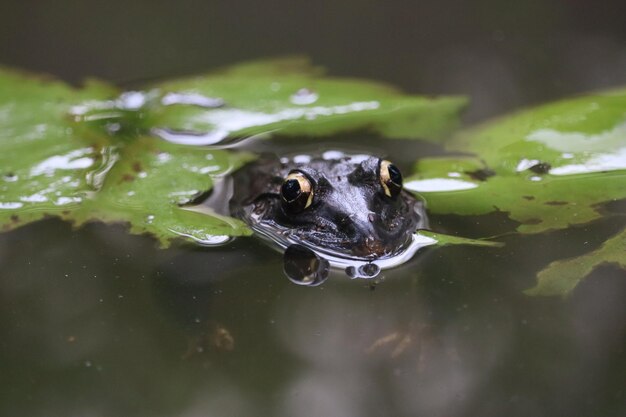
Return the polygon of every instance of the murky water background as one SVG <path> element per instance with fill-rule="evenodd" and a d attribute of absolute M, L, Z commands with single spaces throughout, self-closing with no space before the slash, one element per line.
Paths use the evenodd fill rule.
<path fill-rule="evenodd" d="M 159 251 L 150 238 L 126 235 L 124 227 L 93 224 L 76 231 L 67 223 L 49 219 L 0 236 L 0 415 L 49 416 L 205 416 L 375 416 L 626 415 L 626 273 L 610 266 L 599 268 L 566 299 L 526 297 L 521 291 L 534 285 L 535 273 L 553 260 L 590 251 L 626 222 L 620 215 L 583 226 L 534 236 L 507 236 L 505 248 L 452 247 L 426 250 L 403 267 L 383 272 L 384 281 L 376 286 L 339 276 L 314 289 L 295 286 L 283 276 L 281 256 L 254 239 L 241 239 L 221 248 L 198 248 L 186 245 Z M 19 2 L 0 4 L 0 63 L 50 73 L 74 82 L 89 74 L 132 85 L 133 80 L 198 72 L 244 59 L 289 53 L 306 53 L 336 74 L 364 76 L 388 81 L 413 92 L 470 94 L 473 102 L 467 121 L 481 120 L 521 106 L 569 94 L 626 83 L 626 33 L 621 2 L 523 2 L 502 4 L 493 1 L 447 2 L 315 2 L 296 6 L 291 2 L 232 4 L 225 2 L 109 2 L 98 4 L 66 1 L 34 6 Z M 434 228 L 468 237 L 506 233 L 516 226 L 502 214 L 469 218 L 442 216 L 430 218 Z M 406 170 L 419 155 L 439 154 L 437 146 L 403 142 L 380 145 L 372 137 L 357 146 L 384 153 Z M 293 142 L 277 141 L 255 144 L 255 150 L 293 151 Z"/>

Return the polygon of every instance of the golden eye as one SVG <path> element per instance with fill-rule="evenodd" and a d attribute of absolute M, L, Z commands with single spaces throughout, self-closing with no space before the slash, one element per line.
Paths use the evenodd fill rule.
<path fill-rule="evenodd" d="M 381 160 L 379 168 L 379 177 L 381 185 L 386 196 L 391 197 L 395 197 L 399 194 L 402 189 L 402 176 L 400 170 L 393 164 L 389 161 L 385 160 Z"/>
<path fill-rule="evenodd" d="M 311 181 L 304 173 L 297 171 L 292 171 L 285 179 L 280 189 L 280 193 L 283 200 L 291 210 L 297 211 L 301 211 L 309 207 L 313 201 L 313 186 Z"/>

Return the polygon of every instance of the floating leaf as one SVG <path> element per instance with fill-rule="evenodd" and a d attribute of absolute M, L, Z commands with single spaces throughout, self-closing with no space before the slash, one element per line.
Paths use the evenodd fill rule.
<path fill-rule="evenodd" d="M 626 89 L 549 104 L 462 133 L 451 139 L 446 145 L 450 151 L 462 152 L 464 156 L 426 159 L 417 162 L 416 174 L 406 179 L 406 188 L 422 194 L 431 212 L 475 215 L 498 211 L 507 212 L 511 218 L 519 222 L 518 231 L 522 233 L 534 233 L 566 228 L 572 225 L 588 223 L 601 217 L 600 207 L 605 203 L 626 198 Z M 552 277 L 577 262 L 591 267 L 606 260 L 605 251 L 595 251 L 578 258 L 553 264 L 548 272 L 542 272 L 539 277 Z M 556 285 L 548 284 L 537 287 L 532 294 L 554 294 L 554 287 L 567 292 L 589 272 L 590 268 L 571 268 L 567 274 L 568 278 Z M 554 283 L 554 278 L 549 278 L 546 282 Z"/>
<path fill-rule="evenodd" d="M 403 94 L 393 87 L 371 81 L 326 77 L 320 68 L 310 66 L 305 59 L 280 59 L 240 65 L 211 74 L 164 82 L 148 86 L 145 92 L 127 92 L 115 100 L 86 103 L 77 112 L 84 120 L 100 123 L 111 123 L 117 120 L 125 127 L 152 133 L 171 142 L 198 145 L 213 145 L 257 135 L 299 135 L 318 136 L 359 129 L 366 129 L 390 137 L 407 138 L 438 139 L 458 126 L 460 113 L 467 101 L 459 96 L 434 99 Z"/>
<path fill-rule="evenodd" d="M 626 197 L 626 89 L 613 92 L 583 97 L 544 106 L 515 115 L 460 134 L 446 144 L 451 151 L 473 153 L 475 157 L 468 156 L 425 159 L 418 162 L 415 175 L 407 179 L 407 187 L 427 197 L 430 210 L 437 213 L 482 214 L 498 210 L 508 212 L 512 218 L 522 223 L 519 232 L 534 233 L 588 222 L 601 216 L 596 209 L 598 204 Z"/>
<path fill-rule="evenodd" d="M 81 90 L 73 89 L 60 82 L 37 79 L 4 69 L 0 74 L 0 225 L 4 231 L 49 216 L 57 216 L 80 224 L 92 220 L 128 222 L 133 233 L 152 233 L 165 247 L 172 238 L 180 236 L 207 243 L 224 240 L 226 236 L 249 234 L 249 229 L 238 220 L 213 214 L 202 214 L 179 207 L 198 194 L 210 190 L 214 179 L 225 174 L 251 158 L 249 154 L 186 147 L 147 137 L 131 138 L 127 141 L 119 140 L 75 122 L 69 116 L 75 106 L 88 99 L 103 100 L 116 94 L 115 90 L 102 84 L 91 83 Z"/>
<path fill-rule="evenodd" d="M 499 247 L 503 246 L 503 243 L 494 241 L 478 239 L 474 239 L 466 238 L 438 233 L 426 230 L 420 230 L 419 235 L 427 237 L 435 241 L 434 245 L 440 246 L 455 245 L 467 245 L 476 246 L 495 247 Z"/>
<path fill-rule="evenodd" d="M 0 74 L 0 223 L 5 230 L 50 215 L 60 215 L 78 207 L 92 189 L 87 180 L 87 171 L 97 163 L 99 142 L 97 138 L 82 135 L 67 115 L 72 103 L 89 98 L 106 97 L 115 93 L 113 89 L 100 84 L 91 84 L 80 90 L 71 89 L 59 82 L 26 76 L 15 71 L 3 70 Z"/>
<path fill-rule="evenodd" d="M 113 167 L 107 174 L 98 191 L 71 216 L 80 223 L 94 219 L 110 222 L 128 222 L 132 233 L 150 233 L 159 238 L 164 246 L 169 239 L 176 237 L 188 238 L 204 245 L 224 243 L 231 236 L 248 235 L 252 233 L 244 223 L 236 219 L 205 211 L 200 212 L 181 207 L 212 188 L 214 180 L 230 172 L 244 162 L 251 159 L 251 155 L 217 150 L 183 147 L 145 137 L 141 137 L 124 147 L 107 149 L 109 162 Z M 100 172 L 107 170 L 107 163 L 103 163 Z"/>

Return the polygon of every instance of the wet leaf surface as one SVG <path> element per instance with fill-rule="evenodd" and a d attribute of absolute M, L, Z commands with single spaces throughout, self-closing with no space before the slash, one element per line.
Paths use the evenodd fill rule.
<path fill-rule="evenodd" d="M 122 129 L 127 126 L 151 133 L 171 142 L 198 145 L 213 145 L 230 142 L 256 135 L 317 136 L 357 130 L 364 130 L 395 138 L 414 138 L 437 140 L 458 127 L 460 111 L 466 106 L 466 100 L 459 97 L 429 98 L 403 94 L 391 86 L 370 81 L 345 78 L 325 77 L 321 68 L 311 66 L 306 59 L 289 58 L 243 64 L 210 74 L 148 85 L 143 92 L 125 93 L 116 100 L 87 103 L 77 111 L 84 120 L 105 123 L 119 122 Z"/>
<path fill-rule="evenodd" d="M 164 247 L 175 237 L 184 237 L 207 244 L 223 241 L 226 237 L 251 233 L 244 224 L 228 217 L 196 212 L 179 207 L 200 193 L 211 189 L 213 179 L 229 172 L 251 158 L 248 154 L 203 149 L 171 144 L 155 138 L 141 137 L 124 141 L 75 122 L 70 116 L 73 107 L 87 99 L 107 98 L 117 94 L 114 88 L 92 82 L 81 89 L 73 89 L 59 82 L 42 80 L 6 70 L 0 73 L 0 182 L 0 225 L 5 231 L 47 216 L 58 216 L 79 224 L 94 220 L 129 223 L 132 233 L 152 233 Z"/>
<path fill-rule="evenodd" d="M 406 180 L 406 187 L 424 196 L 432 213 L 476 215 L 499 211 L 508 213 L 510 218 L 520 223 L 516 231 L 523 233 L 536 233 L 560 229 L 597 220 L 604 216 L 600 208 L 604 203 L 626 199 L 626 90 L 618 90 L 550 104 L 516 114 L 457 135 L 446 144 L 449 151 L 462 152 L 464 156 L 423 159 L 416 164 L 416 174 Z M 624 241 L 619 236 L 609 241 L 600 249 L 567 261 L 557 261 L 539 274 L 540 284 L 530 292 L 537 295 L 566 294 L 595 266 L 605 262 L 616 262 L 618 243 Z"/>

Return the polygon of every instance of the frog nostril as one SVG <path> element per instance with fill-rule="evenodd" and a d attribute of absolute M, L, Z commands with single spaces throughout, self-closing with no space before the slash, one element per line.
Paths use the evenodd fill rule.
<path fill-rule="evenodd" d="M 339 217 L 337 221 L 339 222 L 337 223 L 343 224 L 347 223 L 352 220 L 355 215 L 355 213 L 351 213 L 349 214 L 344 214 Z"/>
<path fill-rule="evenodd" d="M 385 251 L 384 250 L 384 246 L 381 240 L 376 238 L 372 236 L 368 236 L 365 240 L 365 246 L 370 253 L 376 254 L 380 254 Z"/>

